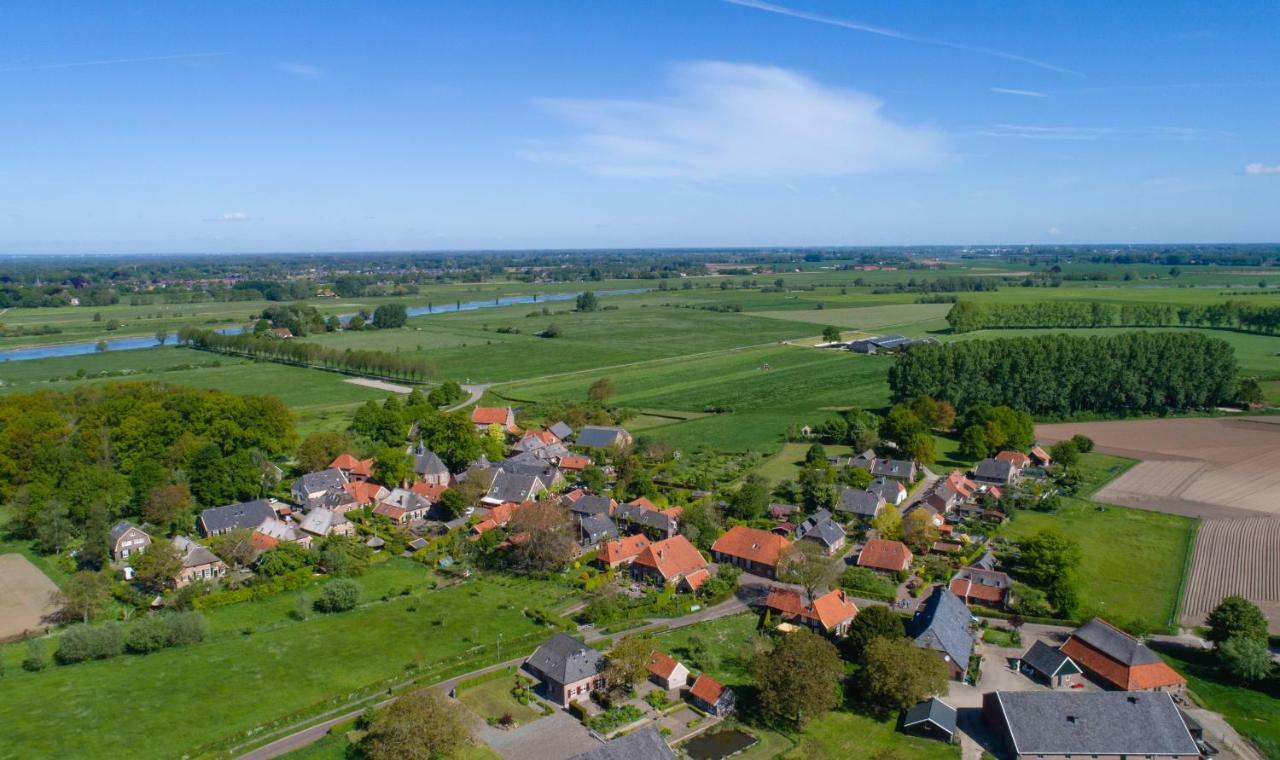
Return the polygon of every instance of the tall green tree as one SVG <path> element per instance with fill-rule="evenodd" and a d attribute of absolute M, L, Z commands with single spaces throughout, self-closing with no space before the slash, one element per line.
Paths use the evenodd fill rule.
<path fill-rule="evenodd" d="M 436 690 L 421 688 L 403 695 L 377 715 L 360 744 L 360 749 L 364 757 L 373 760 L 440 760 L 454 756 L 461 749 L 473 741 L 471 721 L 465 707 L 460 703 L 451 702 Z"/>
<path fill-rule="evenodd" d="M 1220 645 L 1232 638 L 1250 638 L 1266 642 L 1268 638 L 1268 622 L 1261 609 L 1244 597 L 1237 595 L 1232 595 L 1224 598 L 1207 617 L 1207 624 L 1209 629 L 1206 638 L 1210 641 Z"/>
<path fill-rule="evenodd" d="M 825 638 L 806 630 L 800 630 L 777 639 L 771 650 L 761 651 L 750 661 L 750 671 L 757 688 L 761 708 L 770 715 L 802 727 L 808 721 L 834 708 L 839 703 L 839 686 L 843 673 L 843 666 L 836 648 Z"/>
<path fill-rule="evenodd" d="M 948 674 L 946 666 L 934 652 L 918 647 L 908 638 L 876 637 L 865 646 L 862 659 L 863 667 L 859 674 L 860 693 L 870 708 L 882 714 L 893 713 L 907 708 L 933 695 L 945 693 L 948 686 Z"/>

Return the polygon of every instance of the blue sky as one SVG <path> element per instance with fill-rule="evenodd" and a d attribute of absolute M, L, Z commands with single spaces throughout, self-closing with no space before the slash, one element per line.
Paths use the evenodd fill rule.
<path fill-rule="evenodd" d="M 858 3 L 847 0 L 561 0 L 557 2 L 274 2 L 34 3 L 9 7 L 0 35 L 0 253 L 251 251 L 1055 242 L 1280 241 L 1280 7 L 1273 2 Z"/>

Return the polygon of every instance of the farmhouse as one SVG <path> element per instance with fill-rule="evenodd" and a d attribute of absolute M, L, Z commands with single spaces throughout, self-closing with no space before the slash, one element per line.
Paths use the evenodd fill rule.
<path fill-rule="evenodd" d="M 684 535 L 677 535 L 669 539 L 652 543 L 643 549 L 631 565 L 631 575 L 638 580 L 646 580 L 662 584 L 679 583 L 692 574 L 707 567 L 707 562 Z"/>
<path fill-rule="evenodd" d="M 858 555 L 857 566 L 864 567 L 884 572 L 905 572 L 910 566 L 914 556 L 903 542 L 883 539 L 870 539 L 863 547 Z"/>
<path fill-rule="evenodd" d="M 355 525 L 343 515 L 332 510 L 323 508 L 317 508 L 307 513 L 303 518 L 299 526 L 301 530 L 312 535 L 321 537 L 331 535 L 353 536 L 355 532 Z"/>
<path fill-rule="evenodd" d="M 712 554 L 716 561 L 728 562 L 749 572 L 766 577 L 773 577 L 778 563 L 783 553 L 791 544 L 788 540 L 771 532 L 739 525 L 732 528 L 719 538 L 712 546 Z"/>
<path fill-rule="evenodd" d="M 677 521 L 669 514 L 658 510 L 652 506 L 633 501 L 617 507 L 614 516 L 618 523 L 632 530 L 642 531 L 657 539 L 666 539 L 676 535 L 678 526 Z"/>
<path fill-rule="evenodd" d="M 257 500 L 204 509 L 200 514 L 197 521 L 201 534 L 207 537 L 224 534 L 236 529 L 255 529 L 265 521 L 276 518 L 275 499 Z"/>
<path fill-rule="evenodd" d="M 807 627 L 815 632 L 838 636 L 844 636 L 858 612 L 858 608 L 845 594 L 843 590 L 833 590 L 806 604 L 800 591 L 783 587 L 770 587 L 764 607 L 785 622 Z"/>
<path fill-rule="evenodd" d="M 1061 648 L 1062 652 L 1072 658 L 1090 678 L 1108 688 L 1130 691 L 1182 691 L 1186 685 L 1186 680 L 1146 646 L 1123 631 L 1095 617 L 1075 630 Z"/>
<path fill-rule="evenodd" d="M 685 666 L 662 652 L 655 651 L 650 657 L 648 664 L 649 677 L 651 681 L 669 691 L 675 689 L 682 688 L 687 685 L 689 671 Z"/>
<path fill-rule="evenodd" d="M 151 537 L 139 528 L 126 521 L 117 522 L 110 530 L 111 555 L 114 561 L 122 562 L 137 554 L 144 552 L 151 542 Z"/>
<path fill-rule="evenodd" d="M 648 537 L 643 534 L 637 534 L 606 542 L 597 553 L 597 561 L 606 567 L 615 568 L 629 564 L 634 561 L 636 557 L 650 545 Z"/>
<path fill-rule="evenodd" d="M 880 353 L 894 353 L 912 344 L 911 339 L 900 335 L 888 335 L 856 340 L 848 343 L 848 349 L 853 352 L 874 355 Z"/>
<path fill-rule="evenodd" d="M 874 480 L 870 483 L 867 490 L 880 496 L 887 503 L 898 507 L 907 497 L 907 490 L 902 482 L 895 480 L 881 477 Z"/>
<path fill-rule="evenodd" d="M 998 608 L 1006 606 L 1013 581 L 1007 573 L 970 566 L 961 568 L 951 582 L 949 587 L 952 593 L 968 604 L 979 604 Z"/>
<path fill-rule="evenodd" d="M 811 541 L 818 544 L 828 555 L 833 554 L 845 546 L 846 540 L 845 529 L 833 520 L 829 511 L 825 509 L 820 509 L 796 528 L 795 534 L 798 539 Z"/>
<path fill-rule="evenodd" d="M 372 477 L 373 468 L 376 463 L 375 459 L 360 460 L 348 453 L 344 453 L 336 457 L 329 465 L 329 469 L 339 469 L 347 479 L 353 481 L 363 481 Z"/>
<path fill-rule="evenodd" d="M 1014 478 L 1015 470 L 1011 462 L 989 458 L 981 461 L 974 468 L 974 480 L 980 483 L 999 486 L 1008 485 Z"/>
<path fill-rule="evenodd" d="M 1052 688 L 1077 688 L 1082 682 L 1083 672 L 1073 660 L 1059 649 L 1050 646 L 1041 641 L 1037 640 L 1018 661 L 1019 670 L 1029 677 Z"/>
<path fill-rule="evenodd" d="M 715 716 L 722 717 L 732 713 L 734 709 L 735 697 L 732 691 L 704 673 L 697 678 L 689 692 L 690 702 L 696 707 Z"/>
<path fill-rule="evenodd" d="M 974 637 L 970 630 L 971 616 L 969 610 L 961 600 L 942 586 L 936 586 L 932 593 L 921 605 L 907 626 L 907 635 L 914 640 L 917 646 L 937 652 L 947 666 L 952 678 L 958 681 L 964 680 L 974 648 Z"/>
<path fill-rule="evenodd" d="M 174 587 L 181 588 L 198 581 L 211 581 L 225 576 L 227 571 L 225 563 L 204 546 L 184 536 L 174 537 L 172 542 L 182 560 L 182 568 L 174 579 Z"/>
<path fill-rule="evenodd" d="M 501 408 L 489 407 L 477 407 L 472 410 L 471 419 L 477 432 L 486 433 L 491 425 L 498 425 L 505 433 L 516 434 L 520 432 L 515 423 L 515 415 L 513 410 L 508 407 Z"/>
<path fill-rule="evenodd" d="M 630 445 L 633 440 L 631 434 L 623 428 L 614 426 L 585 426 L 577 433 L 576 445 L 585 448 L 602 448 L 621 447 Z"/>
<path fill-rule="evenodd" d="M 1005 450 L 996 454 L 995 459 L 1001 461 L 1008 462 L 1013 468 L 1015 472 L 1020 471 L 1030 465 L 1031 461 L 1030 457 L 1026 454 L 1019 452 L 1009 450 Z"/>
<path fill-rule="evenodd" d="M 614 522 L 607 516 L 601 514 L 582 516 L 578 521 L 580 532 L 580 544 L 585 550 L 602 542 L 618 539 L 618 530 Z"/>
<path fill-rule="evenodd" d="M 606 658 L 598 651 L 564 633 L 557 633 L 541 645 L 525 662 L 524 667 L 540 681 L 546 697 L 564 708 L 576 698 L 588 696 L 591 691 L 604 687 L 603 672 Z"/>
<path fill-rule="evenodd" d="M 860 519 L 869 521 L 875 518 L 886 505 L 886 500 L 880 493 L 869 490 L 860 490 L 845 486 L 841 489 L 835 508 L 836 512 L 844 513 Z"/>
<path fill-rule="evenodd" d="M 1176 705 L 1170 695 L 1129 692 L 1044 691 L 1016 692 L 994 691 L 983 695 L 984 720 L 1014 760 L 1049 758 L 1068 760 L 1079 758 L 1143 758 L 1165 760 L 1199 760 L 1200 751 Z"/>
<path fill-rule="evenodd" d="M 541 493 L 548 490 L 544 481 L 536 475 L 526 475 L 500 471 L 495 475 L 485 497 L 480 500 L 485 504 L 495 505 L 507 502 L 518 503 L 533 500 Z"/>
<path fill-rule="evenodd" d="M 413 521 L 425 519 L 432 504 L 425 498 L 407 489 L 401 488 L 394 488 L 373 510 L 373 514 L 383 516 L 400 525 L 406 525 Z"/>
<path fill-rule="evenodd" d="M 348 481 L 347 476 L 339 468 L 330 468 L 322 471 L 305 474 L 296 479 L 292 485 L 291 494 L 294 502 L 308 509 L 318 506 L 329 506 L 322 503 L 325 496 L 332 492 L 343 492 L 343 487 Z"/>
<path fill-rule="evenodd" d="M 906 733 L 938 740 L 949 743 L 954 740 L 957 730 L 957 709 L 934 697 L 916 704 L 908 709 L 903 715 L 902 730 Z"/>

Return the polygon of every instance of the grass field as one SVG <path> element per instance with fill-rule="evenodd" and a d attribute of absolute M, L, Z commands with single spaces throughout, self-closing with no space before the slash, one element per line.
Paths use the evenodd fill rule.
<path fill-rule="evenodd" d="M 521 704 L 511 693 L 514 681 L 514 676 L 505 676 L 495 680 L 490 680 L 463 690 L 458 693 L 458 699 L 483 721 L 491 719 L 496 720 L 505 715 L 511 715 L 518 725 L 524 725 L 544 716 L 542 711 L 533 706 Z"/>
<path fill-rule="evenodd" d="M 1218 676 L 1212 654 L 1181 649 L 1161 649 L 1160 653 L 1171 665 L 1188 679 L 1188 687 L 1197 703 L 1208 709 L 1221 713 L 1234 728 L 1255 743 L 1265 756 L 1280 759 L 1280 677 L 1275 677 L 1254 688 L 1223 682 Z"/>
<path fill-rule="evenodd" d="M 891 749 L 905 760 L 928 760 L 960 757 L 959 748 L 924 739 L 906 736 L 896 731 L 894 720 L 880 721 L 848 710 L 840 709 L 816 718 L 798 732 L 778 732 L 751 726 L 750 731 L 760 736 L 762 745 L 754 754 L 743 755 L 763 760 L 779 747 L 792 746 L 783 756 L 787 758 L 833 758 L 872 757 L 882 750 Z M 697 636 L 705 642 L 709 655 L 704 663 L 695 663 L 718 680 L 744 694 L 750 694 L 752 681 L 740 653 L 755 633 L 757 617 L 750 613 L 720 619 L 660 635 L 657 640 L 670 654 L 688 663 L 688 644 L 690 637 Z"/>
<path fill-rule="evenodd" d="M 500 631 L 507 642 L 542 630 L 520 612 L 527 604 L 550 605 L 564 597 L 562 588 L 532 581 L 480 578 L 435 592 L 424 588 L 430 572 L 408 560 L 396 559 L 378 565 L 360 579 L 366 603 L 355 611 L 333 615 L 312 614 L 304 621 L 291 620 L 284 608 L 293 609 L 295 598 L 237 605 L 207 612 L 212 635 L 195 647 L 68 666 L 52 666 L 40 674 L 21 671 L 22 646 L 4 647 L 6 674 L 0 694 L 0 730 L 5 736 L 5 751 L 21 757 L 79 756 L 115 757 L 120 746 L 129 746 L 133 757 L 173 757 L 399 673 L 413 663 L 429 665 L 482 645 L 491 646 Z M 50 731 L 48 725 L 78 725 L 90 719 L 94 728 L 94 743 L 81 743 L 74 732 Z M 416 576 L 413 594 L 382 602 L 375 595 L 384 588 L 397 589 Z M 199 716 L 198 720 L 183 720 L 175 716 Z"/>

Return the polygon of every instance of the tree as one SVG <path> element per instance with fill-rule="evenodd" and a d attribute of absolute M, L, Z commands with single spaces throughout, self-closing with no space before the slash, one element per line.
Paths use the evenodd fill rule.
<path fill-rule="evenodd" d="M 927 428 L 924 422 L 911 408 L 904 404 L 897 404 L 891 409 L 889 414 L 882 423 L 880 433 L 881 437 L 899 444 L 904 444 L 918 433 L 927 433 Z"/>
<path fill-rule="evenodd" d="M 314 552 L 294 542 L 284 542 L 276 545 L 267 550 L 260 555 L 254 565 L 256 572 L 264 576 L 273 577 L 281 576 L 314 564 L 317 559 Z"/>
<path fill-rule="evenodd" d="M 512 569 L 523 572 L 548 572 L 563 567 L 572 557 L 576 544 L 567 510 L 556 501 L 544 500 L 515 511 L 508 525 L 508 531 L 513 545 L 508 556 L 509 563 Z"/>
<path fill-rule="evenodd" d="M 170 333 L 165 329 L 161 329 L 156 332 L 155 337 L 158 345 L 163 346 L 166 342 Z"/>
<path fill-rule="evenodd" d="M 990 455 L 987 439 L 985 426 L 976 424 L 965 428 L 961 436 L 959 451 L 964 457 L 976 460 L 985 459 Z"/>
<path fill-rule="evenodd" d="M 460 492 L 454 488 L 450 488 L 442 493 L 438 504 L 442 509 L 446 511 L 451 518 L 456 518 L 462 515 L 465 511 L 469 504 L 465 496 Z"/>
<path fill-rule="evenodd" d="M 396 328 L 403 327 L 407 320 L 407 310 L 404 304 L 396 303 L 380 304 L 375 310 L 373 316 L 373 325 L 380 329 Z"/>
<path fill-rule="evenodd" d="M 731 495 L 726 506 L 726 510 L 729 515 L 740 520 L 751 520 L 764 517 L 770 498 L 771 491 L 769 481 L 764 477 L 753 473 L 746 478 L 738 491 Z"/>
<path fill-rule="evenodd" d="M 438 455 L 451 471 L 458 472 L 463 470 L 472 462 L 479 458 L 482 452 L 482 443 L 468 414 L 461 411 L 446 413 L 438 413 L 419 420 L 418 432 L 424 446 Z"/>
<path fill-rule="evenodd" d="M 609 378 L 602 378 L 592 383 L 587 392 L 588 399 L 595 402 L 602 403 L 606 402 L 609 398 L 616 394 L 616 386 L 613 380 Z"/>
<path fill-rule="evenodd" d="M 144 552 L 132 559 L 137 580 L 145 587 L 155 592 L 160 592 L 174 580 L 182 570 L 182 559 L 176 547 L 168 540 L 158 540 L 151 543 Z"/>
<path fill-rule="evenodd" d="M 1219 646 L 1231 638 L 1243 638 L 1256 639 L 1266 642 L 1268 638 L 1268 625 L 1266 617 L 1258 606 L 1241 596 L 1234 595 L 1225 597 L 1207 617 L 1208 632 L 1205 637 Z"/>
<path fill-rule="evenodd" d="M 111 555 L 110 548 L 110 538 L 107 509 L 103 503 L 95 503 L 91 506 L 85 528 L 85 533 L 78 559 L 82 565 L 96 570 L 102 568 L 109 563 Z"/>
<path fill-rule="evenodd" d="M 937 460 L 936 442 L 930 434 L 922 432 L 914 434 L 906 441 L 902 448 L 907 457 L 924 465 L 932 464 Z"/>
<path fill-rule="evenodd" d="M 210 541 L 210 547 L 214 554 L 233 567 L 238 568 L 250 565 L 256 558 L 258 553 L 252 539 L 254 530 L 246 528 L 237 528 L 213 537 Z"/>
<path fill-rule="evenodd" d="M 142 510 L 143 519 L 156 526 L 171 526 L 190 510 L 192 503 L 192 495 L 186 484 L 157 485 L 148 492 Z"/>
<path fill-rule="evenodd" d="M 605 680 L 611 689 L 628 688 L 647 678 L 649 658 L 658 648 L 653 638 L 642 635 L 630 635 L 621 639 L 607 654 L 607 663 L 604 673 Z"/>
<path fill-rule="evenodd" d="M 371 399 L 359 408 L 353 418 L 349 429 L 354 433 L 388 446 L 403 444 L 407 430 L 407 424 L 401 415 L 401 410 L 388 404 L 379 405 Z"/>
<path fill-rule="evenodd" d="M 904 637 L 905 629 L 902 618 L 886 606 L 874 605 L 861 609 L 851 625 L 844 643 L 853 660 L 861 661 L 868 645 L 873 641 L 880 638 L 899 639 Z"/>
<path fill-rule="evenodd" d="M 61 590 L 53 593 L 53 602 L 59 606 L 61 615 L 64 620 L 78 620 L 83 623 L 89 623 L 101 613 L 110 598 L 111 588 L 111 578 L 101 571 L 81 571 L 73 574 L 63 586 Z"/>
<path fill-rule="evenodd" d="M 806 511 L 812 512 L 817 510 L 834 506 L 836 499 L 835 478 L 833 469 L 824 463 L 821 467 L 808 468 L 803 471 L 800 478 L 801 501 Z"/>
<path fill-rule="evenodd" d="M 907 514 L 902 521 L 903 540 L 911 550 L 917 554 L 927 552 L 939 538 L 940 532 L 934 523 L 932 515 L 925 509 L 917 509 Z"/>
<path fill-rule="evenodd" d="M 902 536 L 902 518 L 896 507 L 887 504 L 871 522 L 872 527 L 880 538 L 888 540 L 900 540 Z"/>
<path fill-rule="evenodd" d="M 839 683 L 843 673 L 843 664 L 835 647 L 827 639 L 807 630 L 798 630 L 776 640 L 771 650 L 758 652 L 750 661 L 750 670 L 758 690 L 760 705 L 765 712 L 801 726 L 808 720 L 834 708 L 839 700 Z"/>
<path fill-rule="evenodd" d="M 863 653 L 863 668 L 859 675 L 862 696 L 870 707 L 881 714 L 893 713 L 907 708 L 933 695 L 946 692 L 948 685 L 948 672 L 945 663 L 932 651 L 918 647 L 906 637 L 876 637 L 867 644 Z"/>
<path fill-rule="evenodd" d="M 373 476 L 375 480 L 391 487 L 395 487 L 414 479 L 414 460 L 402 446 L 387 446 L 378 451 L 373 471 Z"/>
<path fill-rule="evenodd" d="M 70 518 L 70 512 L 66 504 L 58 499 L 48 504 L 36 525 L 36 546 L 43 553 L 59 553 L 74 536 L 74 526 Z"/>
<path fill-rule="evenodd" d="M 583 312 L 589 312 L 598 310 L 598 299 L 592 291 L 585 291 L 577 296 L 575 304 L 576 311 Z"/>
<path fill-rule="evenodd" d="M 1072 436 L 1071 441 L 1076 447 L 1079 452 L 1083 454 L 1092 452 L 1094 448 L 1094 441 L 1089 437 L 1083 434 L 1077 434 Z"/>
<path fill-rule="evenodd" d="M 1054 444 L 1050 447 L 1049 453 L 1055 463 L 1065 468 L 1070 468 L 1075 466 L 1079 462 L 1080 452 L 1073 440 L 1064 440 Z"/>
<path fill-rule="evenodd" d="M 1033 584 L 1043 587 L 1049 586 L 1056 577 L 1073 575 L 1081 563 L 1082 555 L 1079 544 L 1052 527 L 1040 531 L 1022 543 L 1018 568 Z"/>
<path fill-rule="evenodd" d="M 563 334 L 563 328 L 557 323 L 550 323 L 544 330 L 539 333 L 539 336 L 545 338 L 560 338 Z"/>
<path fill-rule="evenodd" d="M 785 552 L 778 563 L 778 573 L 780 580 L 801 586 L 811 602 L 818 597 L 818 591 L 824 591 L 833 583 L 841 568 L 841 563 L 839 559 L 828 556 L 822 546 L 816 542 L 802 539 L 794 542 Z"/>
<path fill-rule="evenodd" d="M 314 472 L 326 469 L 335 458 L 348 450 L 351 446 L 349 439 L 344 433 L 329 431 L 310 433 L 301 443 L 297 452 L 297 459 L 299 467 L 303 472 Z"/>
<path fill-rule="evenodd" d="M 314 604 L 316 610 L 323 613 L 336 613 L 350 610 L 355 608 L 359 602 L 360 586 L 354 581 L 347 579 L 340 578 L 324 585 Z"/>
<path fill-rule="evenodd" d="M 825 343 L 838 343 L 841 339 L 841 332 L 838 327 L 830 326 L 825 326 L 822 331 L 822 341 Z"/>
<path fill-rule="evenodd" d="M 454 756 L 459 749 L 472 742 L 472 730 L 466 709 L 462 704 L 448 701 L 437 691 L 425 687 L 403 695 L 374 719 L 360 745 L 363 755 L 370 760 L 437 760 Z"/>
<path fill-rule="evenodd" d="M 1275 671 L 1275 664 L 1265 639 L 1260 639 L 1249 636 L 1234 636 L 1220 643 L 1217 650 L 1218 661 L 1223 669 L 1234 678 L 1246 682 L 1257 682 L 1268 678 Z"/>
<path fill-rule="evenodd" d="M 322 540 L 316 556 L 316 563 L 330 575 L 338 577 L 352 577 L 361 575 L 367 570 L 370 563 L 371 551 L 362 540 L 354 537 L 331 535 Z"/>
<path fill-rule="evenodd" d="M 827 456 L 825 448 L 821 443 L 814 443 L 807 449 L 804 460 L 804 466 L 807 468 L 828 466 Z"/>

